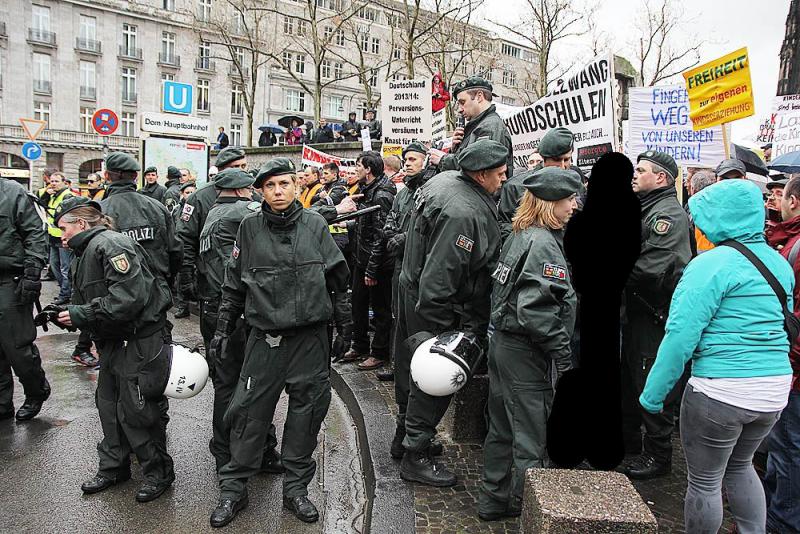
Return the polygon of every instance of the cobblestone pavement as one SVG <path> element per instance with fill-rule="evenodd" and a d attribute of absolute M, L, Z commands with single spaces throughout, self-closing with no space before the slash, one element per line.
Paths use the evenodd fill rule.
<path fill-rule="evenodd" d="M 520 531 L 518 518 L 492 522 L 483 522 L 477 516 L 478 489 L 483 463 L 482 442 L 452 442 L 446 434 L 439 436 L 444 445 L 444 454 L 440 459 L 458 475 L 459 483 L 451 488 L 434 488 L 414 483 L 416 534 L 505 533 L 516 533 Z M 679 438 L 674 436 L 673 470 L 671 475 L 648 481 L 635 481 L 634 485 L 659 522 L 659 533 L 683 533 L 683 500 L 686 488 L 686 468 Z M 372 372 L 368 372 L 379 385 L 378 389 L 392 413 L 397 414 L 394 399 L 394 382 L 379 382 Z M 731 532 L 732 522 L 726 509 L 725 520 L 720 533 Z M 591 469 L 585 464 L 581 469 Z"/>

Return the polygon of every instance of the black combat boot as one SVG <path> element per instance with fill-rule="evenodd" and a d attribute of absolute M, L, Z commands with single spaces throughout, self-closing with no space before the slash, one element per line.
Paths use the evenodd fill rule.
<path fill-rule="evenodd" d="M 671 470 L 671 462 L 661 462 L 647 452 L 644 452 L 634 459 L 630 464 L 626 466 L 624 472 L 629 478 L 637 480 L 645 480 L 669 474 Z"/>
<path fill-rule="evenodd" d="M 239 512 L 248 506 L 249 502 L 247 492 L 243 497 L 237 500 L 226 498 L 220 498 L 217 506 L 210 516 L 210 526 L 217 528 L 222 527 L 230 523 L 236 516 Z"/>
<path fill-rule="evenodd" d="M 427 449 L 420 451 L 406 451 L 400 467 L 400 475 L 404 480 L 416 482 L 437 487 L 449 487 L 457 484 L 457 477 L 444 466 L 434 461 L 430 451 Z"/>
<path fill-rule="evenodd" d="M 36 398 L 27 398 L 16 414 L 16 421 L 24 421 L 32 419 L 40 412 L 43 404 L 49 397 L 51 393 L 51 389 L 48 381 L 45 378 L 45 384 L 43 388 L 43 395 Z"/>
<path fill-rule="evenodd" d="M 114 478 L 109 478 L 99 474 L 92 479 L 85 482 L 81 485 L 81 490 L 86 494 L 94 494 L 105 490 L 112 486 L 126 481 L 130 479 L 132 474 L 128 471 Z"/>
<path fill-rule="evenodd" d="M 317 521 L 319 517 L 318 511 L 315 505 L 305 496 L 288 497 L 284 496 L 283 501 L 284 508 L 292 512 L 300 520 L 307 523 L 312 523 Z"/>

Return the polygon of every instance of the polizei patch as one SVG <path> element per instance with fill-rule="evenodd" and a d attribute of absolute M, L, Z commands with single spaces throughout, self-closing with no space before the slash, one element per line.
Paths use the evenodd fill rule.
<path fill-rule="evenodd" d="M 475 242 L 461 233 L 456 240 L 456 246 L 460 247 L 468 252 L 472 252 L 473 247 Z"/>
<path fill-rule="evenodd" d="M 510 272 L 510 267 L 500 262 L 491 277 L 496 280 L 500 285 L 505 284 L 508 279 Z"/>
<path fill-rule="evenodd" d="M 567 276 L 567 272 L 565 267 L 554 264 L 545 263 L 543 267 L 543 273 L 542 273 L 544 277 L 559 280 L 566 280 Z"/>
<path fill-rule="evenodd" d="M 668 233 L 672 225 L 671 221 L 664 219 L 659 219 L 655 221 L 653 226 L 653 230 L 656 234 L 660 235 L 664 235 Z"/>
<path fill-rule="evenodd" d="M 130 264 L 125 252 L 118 255 L 113 257 L 109 260 L 113 268 L 118 272 L 122 274 L 127 274 L 130 268 Z"/>

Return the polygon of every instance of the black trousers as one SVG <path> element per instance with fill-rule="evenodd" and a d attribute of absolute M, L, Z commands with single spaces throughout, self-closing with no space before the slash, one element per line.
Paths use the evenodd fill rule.
<path fill-rule="evenodd" d="M 392 269 L 381 270 L 377 274 L 377 285 L 369 287 L 364 283 L 365 271 L 362 267 L 355 266 L 353 273 L 352 305 L 353 323 L 353 349 L 357 352 L 363 354 L 369 354 L 378 359 L 388 360 L 389 356 L 392 325 L 391 303 L 392 297 Z M 374 314 L 375 324 L 375 332 L 370 349 L 369 328 L 369 313 L 370 305 Z"/>

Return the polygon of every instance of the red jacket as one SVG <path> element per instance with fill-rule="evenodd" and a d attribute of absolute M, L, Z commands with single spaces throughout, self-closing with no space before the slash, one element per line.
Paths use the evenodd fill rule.
<path fill-rule="evenodd" d="M 765 232 L 768 243 L 788 260 L 789 255 L 793 246 L 800 238 L 800 216 L 796 216 L 788 221 L 768 226 Z M 796 342 L 791 346 L 790 357 L 793 372 L 793 389 L 800 392 L 800 343 Z M 792 266 L 795 275 L 795 284 L 793 298 L 795 315 L 800 319 L 800 253 Z"/>

